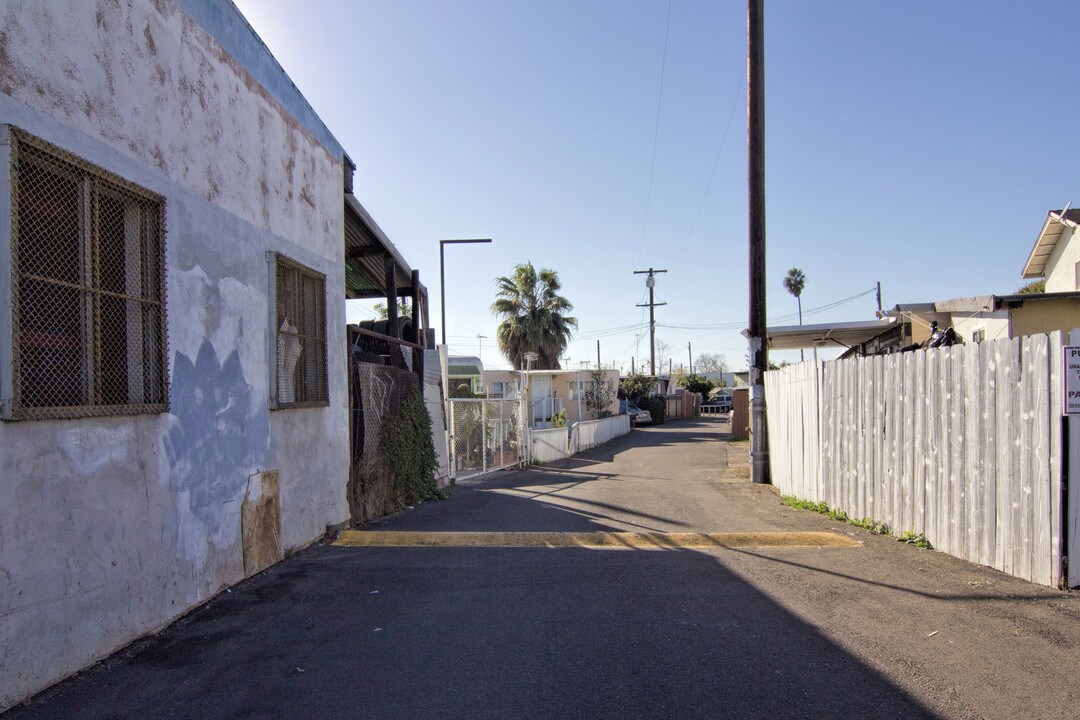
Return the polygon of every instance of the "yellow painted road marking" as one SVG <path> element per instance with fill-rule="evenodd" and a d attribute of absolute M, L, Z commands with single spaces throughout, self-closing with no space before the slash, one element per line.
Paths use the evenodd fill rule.
<path fill-rule="evenodd" d="M 613 549 L 692 549 L 770 547 L 852 547 L 862 544 L 851 538 L 831 532 L 684 533 L 582 532 L 445 532 L 367 531 L 348 530 L 342 532 L 333 545 L 349 547 L 571 547 Z"/>

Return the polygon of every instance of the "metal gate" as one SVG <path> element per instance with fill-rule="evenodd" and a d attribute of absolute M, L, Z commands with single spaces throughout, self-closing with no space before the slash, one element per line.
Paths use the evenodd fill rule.
<path fill-rule="evenodd" d="M 451 462 L 450 476 L 456 480 L 483 474 L 495 470 L 517 466 L 526 461 L 521 402 L 516 400 L 504 399 L 449 399 L 449 427 Z"/>

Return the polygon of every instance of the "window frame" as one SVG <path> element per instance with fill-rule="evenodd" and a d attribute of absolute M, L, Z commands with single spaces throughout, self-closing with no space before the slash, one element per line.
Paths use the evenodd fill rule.
<path fill-rule="evenodd" d="M 269 326 L 268 339 L 270 380 L 269 385 L 269 409 L 278 410 L 330 407 L 328 349 L 329 343 L 326 275 L 280 252 L 268 251 L 266 255 L 269 273 Z M 278 346 L 281 333 L 278 321 L 278 297 L 281 290 L 278 286 L 279 267 L 283 267 L 301 277 L 306 276 L 320 283 L 321 292 L 316 293 L 320 305 L 316 314 L 322 318 L 320 330 L 314 341 L 321 346 L 321 367 L 322 385 L 326 395 L 322 398 L 298 400 L 282 400 L 281 387 L 278 376 Z M 297 337 L 310 337 L 309 333 L 298 332 Z"/>
<path fill-rule="evenodd" d="M 166 256 L 166 201 L 165 197 L 58 146 L 13 125 L 0 125 L 0 167 L 8 168 L 2 179 L 7 185 L 0 194 L 0 218 L 6 213 L 9 222 L 0 223 L 0 346 L 0 420 L 24 421 L 126 416 L 168 413 L 170 406 Z M 69 287 L 78 293 L 85 317 L 80 327 L 78 341 L 86 374 L 82 404 L 23 405 L 22 375 L 26 371 L 21 323 L 27 310 L 20 307 L 22 284 L 44 281 L 20 269 L 20 243 L 29 246 L 20 236 L 20 222 L 29 222 L 28 210 L 20 208 L 21 152 L 33 153 L 31 162 L 58 176 L 67 174 L 78 187 L 77 232 L 83 276 Z M 146 330 L 143 319 L 136 324 L 130 316 L 125 316 L 129 341 L 134 326 L 144 353 L 156 343 L 158 351 L 142 355 L 141 369 L 151 368 L 152 395 L 158 395 L 160 402 L 105 402 L 105 396 L 115 388 L 103 386 L 101 367 L 109 363 L 101 308 L 103 299 L 137 302 L 142 309 L 157 308 L 157 329 Z M 141 204 L 142 219 L 153 218 L 148 235 L 140 236 L 138 252 L 153 251 L 148 274 L 140 275 L 140 283 L 150 283 L 153 293 L 128 296 L 127 292 L 108 289 L 102 275 L 100 206 L 103 197 L 122 200 L 127 197 Z M 133 385 L 133 366 L 123 365 L 129 401 L 133 386 L 145 387 L 146 376 Z M 122 257 L 125 269 L 131 260 L 127 246 Z M 47 283 L 60 287 L 68 284 L 58 278 Z M 125 345 L 129 358 L 132 347 Z"/>

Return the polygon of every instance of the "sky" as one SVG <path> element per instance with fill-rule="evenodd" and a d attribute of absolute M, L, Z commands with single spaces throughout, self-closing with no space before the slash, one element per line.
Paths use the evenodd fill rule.
<path fill-rule="evenodd" d="M 639 370 L 649 354 L 646 278 L 634 270 L 666 269 L 656 280 L 656 336 L 676 368 L 705 352 L 723 354 L 732 369 L 745 369 L 749 287 L 746 161 L 746 4 L 721 0 L 235 0 L 241 11 L 356 164 L 355 193 L 429 289 L 431 325 L 440 333 L 439 239 L 492 238 L 493 244 L 446 246 L 446 330 L 451 354 L 480 355 L 487 368 L 510 367 L 495 345 L 494 280 L 525 261 L 557 271 L 579 326 L 563 366 L 595 365 L 598 340 L 603 366 Z M 796 301 L 781 285 L 789 267 L 805 271 L 804 323 L 873 320 L 877 307 L 874 289 L 880 281 L 884 306 L 1015 291 L 1024 283 L 1019 273 L 1049 210 L 1080 203 L 1080 167 L 1076 160 L 1080 98 L 1071 85 L 1079 66 L 1071 30 L 1080 24 L 1080 3 L 1070 0 L 1031 3 L 952 0 L 848 1 L 765 0 L 767 311 L 770 326 L 797 324 Z M 350 321 L 372 317 L 369 307 L 349 308 Z M 798 359 L 797 350 L 771 353 L 775 361 Z"/>

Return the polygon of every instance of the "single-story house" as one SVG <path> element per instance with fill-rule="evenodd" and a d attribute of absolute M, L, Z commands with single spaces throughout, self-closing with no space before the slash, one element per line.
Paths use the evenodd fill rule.
<path fill-rule="evenodd" d="M 472 394 L 480 394 L 484 393 L 483 378 L 483 362 L 478 356 L 447 356 L 448 394 L 452 394 L 464 384 Z"/>
<path fill-rule="evenodd" d="M 530 424 L 534 427 L 547 427 L 550 423 L 550 418 L 564 410 L 569 423 L 594 419 L 605 414 L 614 415 L 619 411 L 618 392 L 619 374 L 617 370 L 603 370 L 602 391 L 608 400 L 602 409 L 590 408 L 586 394 L 592 390 L 593 370 L 535 370 L 527 371 L 493 370 L 483 371 L 483 385 L 489 397 L 500 397 L 520 399 L 524 396 L 528 398 Z M 523 386 L 527 389 L 527 393 L 522 393 Z"/>

